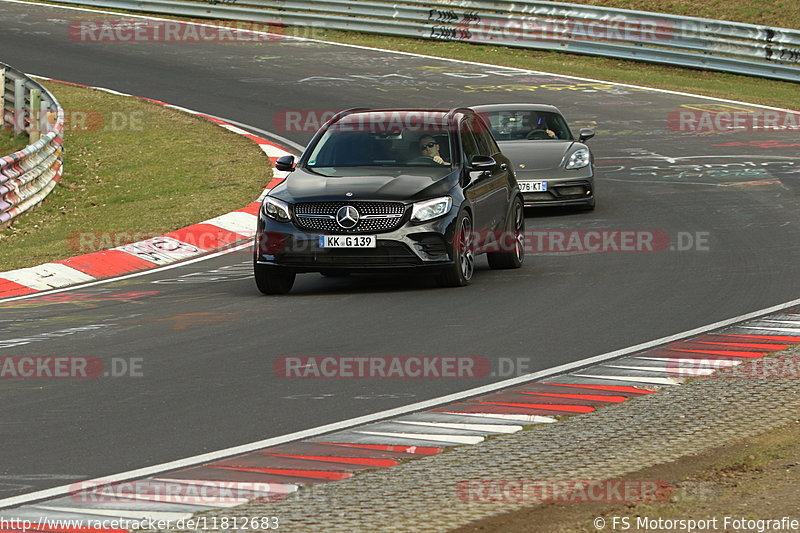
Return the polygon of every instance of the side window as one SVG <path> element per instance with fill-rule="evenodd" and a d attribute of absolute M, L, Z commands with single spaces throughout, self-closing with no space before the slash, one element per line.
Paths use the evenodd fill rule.
<path fill-rule="evenodd" d="M 485 155 L 492 156 L 500 151 L 499 147 L 490 132 L 489 128 L 484 125 L 482 121 L 478 121 L 478 129 L 476 132 L 476 137 L 478 138 L 478 142 L 481 149 L 481 153 Z"/>
<path fill-rule="evenodd" d="M 470 121 L 464 121 L 461 126 L 461 136 L 465 158 L 468 163 L 474 155 L 478 155 L 480 153 L 477 142 L 470 126 Z"/>
<path fill-rule="evenodd" d="M 495 154 L 499 149 L 491 136 L 487 127 L 482 120 L 473 120 L 475 119 L 469 121 L 470 127 L 474 135 L 477 145 L 478 152 L 482 155 L 491 156 Z"/>
<path fill-rule="evenodd" d="M 559 139 L 563 139 L 572 140 L 573 137 L 569 128 L 565 120 L 560 116 L 554 114 L 554 121 L 555 132 L 558 138 Z"/>

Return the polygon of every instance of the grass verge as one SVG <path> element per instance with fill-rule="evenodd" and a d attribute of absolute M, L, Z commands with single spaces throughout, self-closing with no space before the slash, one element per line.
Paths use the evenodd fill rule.
<path fill-rule="evenodd" d="M 570 533 L 584 533 L 588 531 L 642 531 L 646 529 L 637 526 L 637 518 L 652 520 L 717 521 L 716 526 L 698 527 L 691 531 L 758 531 L 757 526 L 738 528 L 732 519 L 766 520 L 787 517 L 797 520 L 797 503 L 800 499 L 800 486 L 796 483 L 800 469 L 800 419 L 780 428 L 673 462 L 649 468 L 627 475 L 624 479 L 666 482 L 673 487 L 668 501 L 638 503 L 632 502 L 610 503 L 578 501 L 574 503 L 547 503 L 483 519 L 455 529 L 451 533 L 527 532 Z M 598 516 L 603 519 L 604 528 L 596 528 Z M 671 526 L 648 531 L 678 530 Z M 767 531 L 792 531 L 778 527 Z M 629 520 L 629 528 L 623 525 L 622 519 Z M 730 519 L 726 525 L 725 516 Z"/>
<path fill-rule="evenodd" d="M 28 138 L 26 134 L 14 135 L 13 130 L 9 127 L 4 128 L 0 128 L 0 157 L 2 157 L 13 153 L 25 147 L 28 143 Z"/>
<path fill-rule="evenodd" d="M 692 17 L 696 17 L 788 28 L 800 28 L 800 11 L 795 0 L 772 0 L 768 2 L 747 0 L 570 0 L 570 3 L 643 11 L 659 12 Z"/>
<path fill-rule="evenodd" d="M 67 116 L 65 136 L 64 174 L 59 184 L 43 203 L 0 234 L 0 271 L 30 266 L 95 250 L 79 248 L 79 234 L 97 235 L 116 245 L 163 233 L 240 208 L 257 197 L 270 178 L 271 166 L 268 159 L 252 141 L 229 132 L 206 120 L 141 100 L 48 81 L 47 86 L 61 102 Z"/>

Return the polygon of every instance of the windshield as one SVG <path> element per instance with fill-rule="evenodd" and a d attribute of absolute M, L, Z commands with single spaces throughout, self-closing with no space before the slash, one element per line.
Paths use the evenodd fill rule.
<path fill-rule="evenodd" d="M 376 127 L 373 122 L 364 127 L 343 120 L 327 130 L 312 149 L 306 164 L 307 168 L 343 167 L 408 166 L 450 167 L 452 162 L 451 135 L 440 125 L 429 124 L 424 127 L 412 127 L 394 128 Z"/>
<path fill-rule="evenodd" d="M 516 140 L 574 140 L 571 132 L 564 118 L 558 113 L 544 111 L 522 110 L 512 110 L 510 111 L 499 111 L 482 114 L 489 121 L 493 136 L 497 141 Z"/>

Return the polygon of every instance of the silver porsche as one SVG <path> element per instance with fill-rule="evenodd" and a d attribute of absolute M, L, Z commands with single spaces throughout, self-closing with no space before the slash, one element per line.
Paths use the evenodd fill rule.
<path fill-rule="evenodd" d="M 594 177 L 594 157 L 585 142 L 595 135 L 592 129 L 581 129 L 577 138 L 573 134 L 562 114 L 555 106 L 543 104 L 491 104 L 491 105 L 470 106 L 485 119 L 502 151 L 512 162 L 523 197 L 525 206 L 552 206 L 579 205 L 591 210 L 595 207 Z"/>

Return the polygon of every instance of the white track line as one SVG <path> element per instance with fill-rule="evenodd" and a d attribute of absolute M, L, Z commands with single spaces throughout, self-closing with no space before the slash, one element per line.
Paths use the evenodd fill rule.
<path fill-rule="evenodd" d="M 305 148 L 304 146 L 289 139 L 266 130 L 229 119 L 220 117 L 206 113 L 200 113 L 203 115 L 226 122 L 233 125 L 259 133 L 267 137 L 270 137 L 288 145 L 301 153 Z"/>
<path fill-rule="evenodd" d="M 166 471 L 183 468 L 261 449 L 267 447 L 308 438 L 418 411 L 424 410 L 531 381 L 565 373 L 594 364 L 728 326 L 799 305 L 800 299 L 788 302 L 643 343 L 503 381 L 416 403 L 267 439 L 134 470 L 83 482 L 96 486 L 106 483 L 119 482 L 156 475 Z M 74 485 L 66 485 L 0 500 L 0 508 L 11 507 L 77 492 Z M 621 376 L 594 376 L 600 379 L 649 382 L 655 378 L 637 378 Z M 668 378 L 654 379 L 660 383 Z"/>
<path fill-rule="evenodd" d="M 252 242 L 247 242 L 237 246 L 207 255 L 202 256 L 181 262 L 167 265 L 160 267 L 115 277 L 103 279 L 83 284 L 66 287 L 24 295 L 0 299 L 0 303 L 4 303 L 18 300 L 27 299 L 63 292 L 75 290 L 79 290 L 98 285 L 146 275 L 179 267 L 210 259 L 247 248 L 252 246 Z"/>

